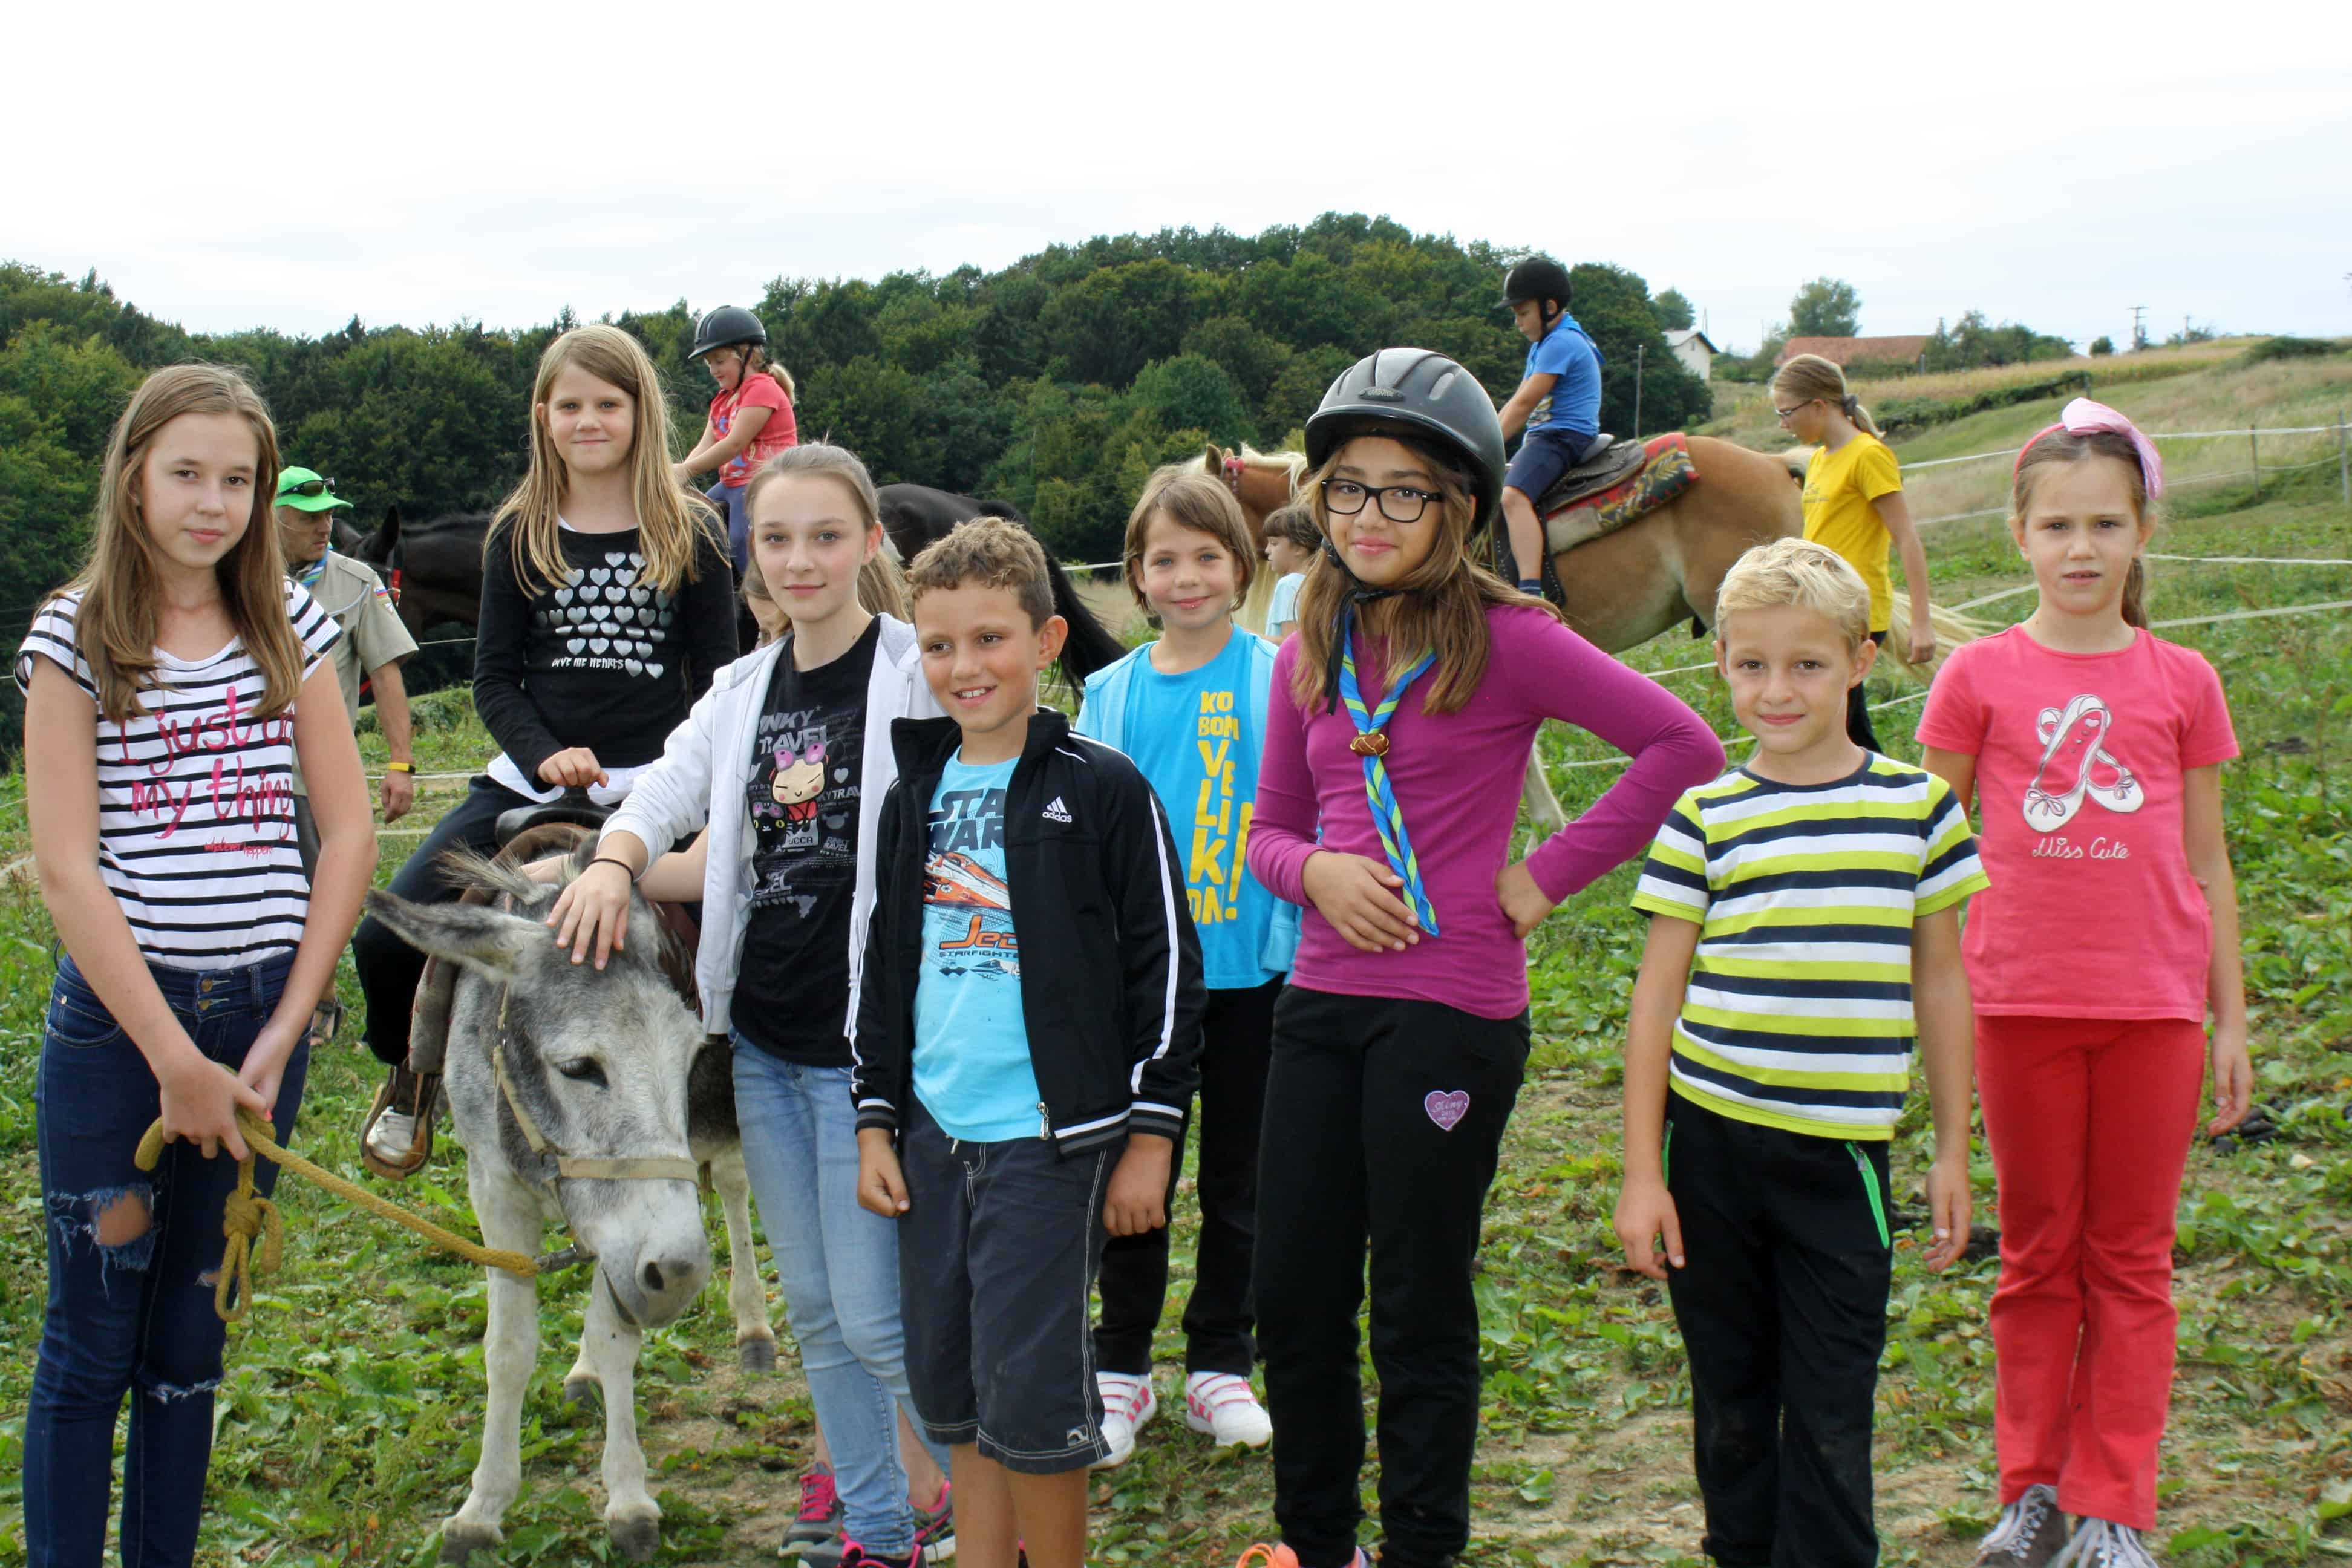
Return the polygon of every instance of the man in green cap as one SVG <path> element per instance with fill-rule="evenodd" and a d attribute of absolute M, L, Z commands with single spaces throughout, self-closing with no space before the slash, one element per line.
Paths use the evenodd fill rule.
<path fill-rule="evenodd" d="M 279 474 L 273 513 L 289 574 L 310 593 L 344 631 L 332 654 L 347 711 L 356 717 L 362 673 L 373 682 L 377 717 L 392 757 L 383 783 L 382 808 L 384 822 L 395 821 L 409 810 L 415 798 L 411 716 L 399 666 L 417 650 L 380 578 L 367 564 L 331 550 L 333 513 L 352 504 L 334 494 L 334 482 L 306 468 L 287 467 Z M 315 863 L 317 842 L 298 764 L 294 778 L 298 827 L 306 869 Z"/>

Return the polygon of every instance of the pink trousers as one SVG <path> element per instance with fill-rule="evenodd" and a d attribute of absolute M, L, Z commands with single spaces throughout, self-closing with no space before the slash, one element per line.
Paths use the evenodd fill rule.
<path fill-rule="evenodd" d="M 2171 1299 L 2171 1254 L 2181 1181 L 2198 1113 L 2206 1053 L 2203 1024 L 2183 1020 L 2110 1020 L 1978 1016 L 1976 1070 L 1998 1185 L 2001 1269 L 1990 1316 L 1997 1360 L 1996 1431 L 2002 1503 L 2039 1482 L 2055 1486 L 2061 1510 L 2147 1531 L 2154 1526 L 2158 1462 L 2174 1367 L 2177 1313 Z"/>

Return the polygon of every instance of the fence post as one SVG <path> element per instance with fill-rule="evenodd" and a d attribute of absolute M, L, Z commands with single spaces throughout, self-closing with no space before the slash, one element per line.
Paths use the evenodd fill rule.
<path fill-rule="evenodd" d="M 2352 506 L 2352 447 L 2347 447 L 2347 441 L 2345 411 L 2339 407 L 2338 425 L 2339 450 L 2339 476 L 2343 498 L 2347 506 Z"/>
<path fill-rule="evenodd" d="M 2262 471 L 2260 467 L 2258 436 L 2256 428 L 2249 426 L 2250 451 L 2252 458 L 2255 498 L 2259 500 L 2262 494 Z"/>
<path fill-rule="evenodd" d="M 1637 441 L 1640 437 L 1641 423 L 1641 409 L 1643 373 L 1643 363 L 1645 353 L 1645 344 L 1637 343 L 1636 384 L 1633 412 L 1633 437 Z"/>

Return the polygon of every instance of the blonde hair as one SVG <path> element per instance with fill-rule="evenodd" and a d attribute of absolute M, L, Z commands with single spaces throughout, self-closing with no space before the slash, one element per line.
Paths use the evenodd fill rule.
<path fill-rule="evenodd" d="M 742 504 L 748 519 L 761 492 L 779 476 L 832 479 L 848 493 L 862 530 L 869 532 L 879 528 L 877 491 L 862 460 L 845 448 L 822 440 L 791 447 L 770 460 L 749 481 Z M 856 588 L 860 605 L 870 613 L 908 619 L 905 577 L 895 547 L 886 532 L 879 548 L 861 564 Z M 742 591 L 747 601 L 774 602 L 755 559 L 746 565 Z"/>
<path fill-rule="evenodd" d="M 1750 548 L 1738 559 L 1720 584 L 1714 612 L 1718 638 L 1727 617 L 1738 611 L 1788 606 L 1811 611 L 1832 622 L 1844 636 L 1850 654 L 1870 637 L 1871 592 L 1858 574 L 1838 552 L 1818 543 L 1793 537 Z"/>
<path fill-rule="evenodd" d="M 797 400 L 796 383 L 788 371 L 772 359 L 768 351 L 764 346 L 754 343 L 746 348 L 744 362 L 744 374 L 765 374 L 779 385 L 789 403 Z"/>
<path fill-rule="evenodd" d="M 1848 386 L 1843 369 L 1835 363 L 1819 355 L 1807 353 L 1793 356 L 1776 373 L 1769 385 L 1772 393 L 1809 401 L 1821 399 L 1837 407 L 1851 423 L 1865 434 L 1879 437 L 1882 432 Z"/>
<path fill-rule="evenodd" d="M 541 357 L 533 386 L 530 462 L 526 473 L 497 510 L 485 546 L 486 558 L 503 542 L 510 552 L 515 576 L 528 595 L 564 583 L 572 569 L 562 552 L 558 519 L 568 488 L 568 469 L 555 447 L 545 412 L 554 383 L 562 372 L 575 368 L 625 393 L 633 403 L 634 437 L 628 460 L 645 565 L 636 582 L 669 595 L 699 576 L 703 546 L 724 547 L 710 504 L 679 486 L 671 465 L 667 401 L 654 363 L 635 338 L 621 329 L 599 323 L 572 329 L 553 339 Z"/>
<path fill-rule="evenodd" d="M 957 525 L 950 532 L 919 552 L 907 571 L 909 604 L 916 606 L 927 593 L 950 590 L 968 584 L 1010 591 L 1034 627 L 1041 627 L 1055 615 L 1048 564 L 1044 551 L 1027 529 L 1009 519 L 984 515 Z"/>
<path fill-rule="evenodd" d="M 1485 675 L 1489 650 L 1486 609 L 1496 605 L 1534 607 L 1564 621 L 1558 608 L 1504 582 L 1479 561 L 1471 541 L 1478 504 L 1471 481 L 1453 452 L 1400 432 L 1370 431 L 1397 440 L 1423 458 L 1437 477 L 1436 531 L 1427 558 L 1393 586 L 1393 595 L 1368 606 L 1382 625 L 1389 667 L 1383 681 L 1391 681 L 1428 650 L 1435 654 L 1423 702 L 1424 711 L 1442 714 L 1457 710 L 1469 700 Z M 1340 606 L 1349 588 L 1343 573 L 1319 553 L 1301 585 L 1296 615 L 1300 647 L 1293 680 L 1294 695 L 1301 709 L 1311 709 L 1330 698 L 1324 685 Z M 1353 442 L 1342 442 L 1300 486 L 1320 534 L 1328 538 L 1330 524 L 1324 488 Z"/>
<path fill-rule="evenodd" d="M 257 454 L 248 513 L 243 533 L 214 568 L 230 624 L 264 679 L 258 715 L 273 716 L 296 702 L 306 656 L 287 612 L 285 559 L 271 511 L 280 462 L 273 424 L 260 396 L 237 369 L 194 363 L 155 371 L 142 383 L 110 432 L 105 452 L 85 564 L 64 591 L 81 595 L 74 620 L 77 647 L 97 679 L 100 714 L 116 723 L 128 723 L 146 711 L 140 693 L 157 685 L 158 548 L 143 517 L 142 468 L 158 435 L 172 421 L 185 415 L 230 415 L 243 419 L 256 438 Z"/>
<path fill-rule="evenodd" d="M 2078 434 L 2060 427 L 2034 438 L 2019 458 L 2013 473 L 2011 522 L 2021 527 L 2039 471 L 2056 465 L 2105 457 L 2120 464 L 2126 471 L 2135 518 L 2144 538 L 2154 527 L 2139 452 L 2128 437 L 2117 432 L 2097 431 Z M 2146 629 L 2146 571 L 2143 558 L 2136 554 L 2126 574 L 2120 609 L 2125 622 L 2135 628 Z"/>
<path fill-rule="evenodd" d="M 1153 517 L 1163 513 L 1179 527 L 1209 536 L 1234 558 L 1237 578 L 1234 605 L 1237 608 L 1247 594 L 1258 562 L 1239 502 L 1220 479 L 1204 474 L 1197 464 L 1184 463 L 1161 469 L 1146 487 L 1127 524 L 1122 551 L 1126 582 L 1139 608 L 1151 612 L 1141 585 L 1142 563 Z"/>

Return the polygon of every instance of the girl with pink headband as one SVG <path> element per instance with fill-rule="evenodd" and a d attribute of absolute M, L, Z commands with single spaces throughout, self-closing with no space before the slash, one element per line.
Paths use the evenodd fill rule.
<path fill-rule="evenodd" d="M 1960 647 L 1938 675 L 1917 732 L 1926 763 L 1965 801 L 1977 791 L 1980 855 L 1993 883 L 1972 908 L 1962 944 L 1975 1005 L 1978 1077 L 2002 1221 L 2000 1278 L 1991 1306 L 2001 1515 L 1979 1549 L 1979 1568 L 2041 1568 L 2063 1555 L 2072 1568 L 2153 1568 L 2139 1534 L 2154 1527 L 2158 1460 L 2174 1363 L 2171 1261 L 2175 1215 L 2210 1053 L 2218 1135 L 2245 1117 L 2252 1086 L 2235 889 L 2223 835 L 2220 765 L 2238 752 L 2220 679 L 2203 657 L 2147 630 L 2142 556 L 2163 482 L 2161 457 L 2147 437 L 2115 409 L 2078 398 L 2018 454 L 2010 528 L 2035 576 L 2040 601 L 2023 624 Z"/>

